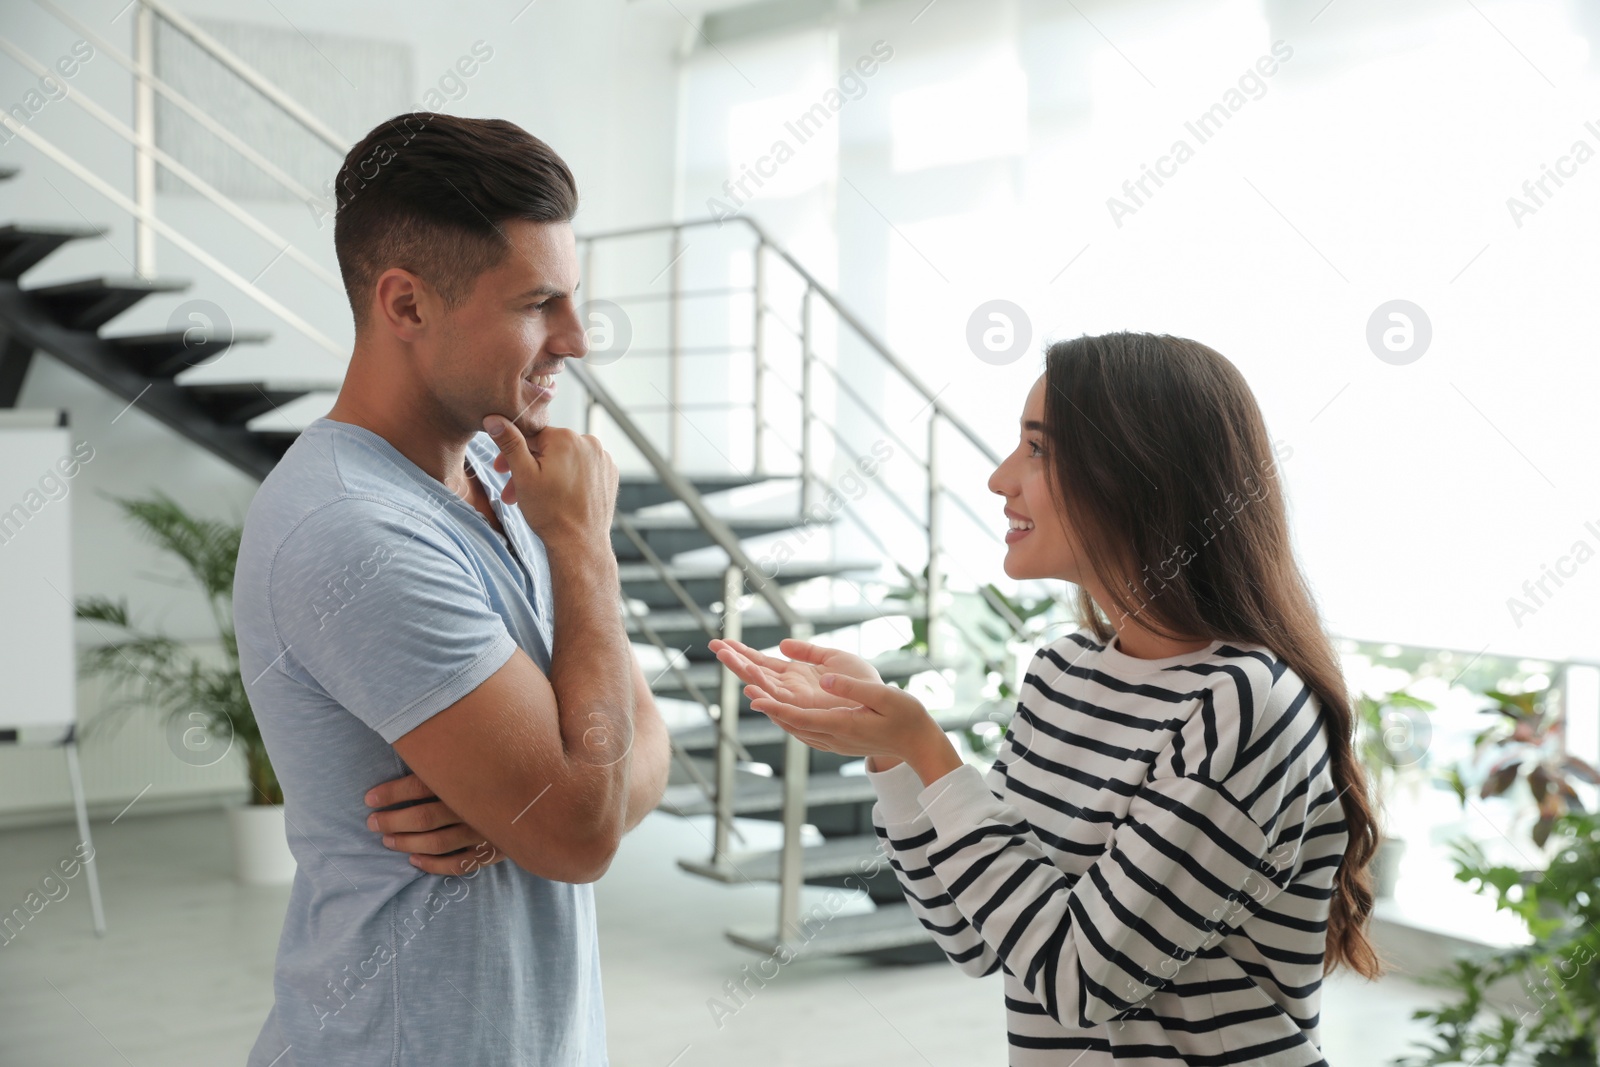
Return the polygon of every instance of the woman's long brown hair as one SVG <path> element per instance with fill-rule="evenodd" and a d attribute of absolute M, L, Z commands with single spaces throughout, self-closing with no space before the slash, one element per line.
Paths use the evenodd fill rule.
<path fill-rule="evenodd" d="M 1116 633 L 1108 619 L 1133 615 L 1144 628 L 1165 638 L 1216 640 L 1265 646 L 1287 664 L 1320 700 L 1334 778 L 1348 829 L 1348 845 L 1331 896 L 1324 972 L 1343 964 L 1372 979 L 1384 968 L 1365 932 L 1374 902 L 1368 866 L 1380 840 L 1363 769 L 1354 753 L 1352 704 L 1338 660 L 1293 552 L 1274 448 L 1254 396 L 1238 370 L 1220 354 L 1199 342 L 1173 336 L 1123 332 L 1056 342 L 1046 352 L 1044 421 L 1053 496 L 1075 537 L 1081 558 L 1114 603 L 1097 605 L 1080 586 L 1077 621 L 1106 642 Z"/>

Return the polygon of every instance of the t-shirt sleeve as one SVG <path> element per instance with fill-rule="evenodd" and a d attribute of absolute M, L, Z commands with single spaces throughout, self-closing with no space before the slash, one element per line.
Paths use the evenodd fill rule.
<path fill-rule="evenodd" d="M 270 669 L 303 672 L 336 701 L 390 743 L 469 693 L 507 662 L 518 647 L 501 616 L 491 607 L 484 580 L 458 545 L 404 511 L 379 501 L 345 499 L 321 508 L 292 530 L 272 559 L 266 588 L 279 656 Z"/>

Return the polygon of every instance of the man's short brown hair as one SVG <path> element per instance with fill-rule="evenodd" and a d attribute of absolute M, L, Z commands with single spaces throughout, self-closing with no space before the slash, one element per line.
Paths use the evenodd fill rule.
<path fill-rule="evenodd" d="M 511 247 L 501 224 L 512 218 L 538 222 L 571 221 L 577 210 L 576 184 L 567 165 L 547 144 L 507 120 L 463 118 L 441 113 L 413 112 L 380 123 L 348 152 L 336 178 L 335 250 L 358 333 L 363 329 L 377 278 L 388 268 L 401 267 L 423 278 L 438 291 L 447 309 L 466 301 L 479 274 L 498 265 Z"/>

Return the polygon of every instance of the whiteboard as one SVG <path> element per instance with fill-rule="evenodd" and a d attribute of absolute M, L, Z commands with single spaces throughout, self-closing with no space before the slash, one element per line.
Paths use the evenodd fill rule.
<path fill-rule="evenodd" d="M 0 410 L 0 679 L 0 728 L 10 740 L 28 741 L 60 739 L 76 721 L 76 670 L 71 552 L 71 501 L 86 481 L 82 476 L 85 457 L 92 461 L 93 449 L 87 442 L 72 444 L 64 410 Z"/>

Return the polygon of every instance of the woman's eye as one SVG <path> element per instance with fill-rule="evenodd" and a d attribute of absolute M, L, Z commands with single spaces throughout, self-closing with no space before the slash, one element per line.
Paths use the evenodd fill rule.
<path fill-rule="evenodd" d="M 1030 450 L 1030 457 L 1033 458 L 1039 457 L 1044 454 L 1038 443 L 1034 441 L 1028 442 Z"/>

